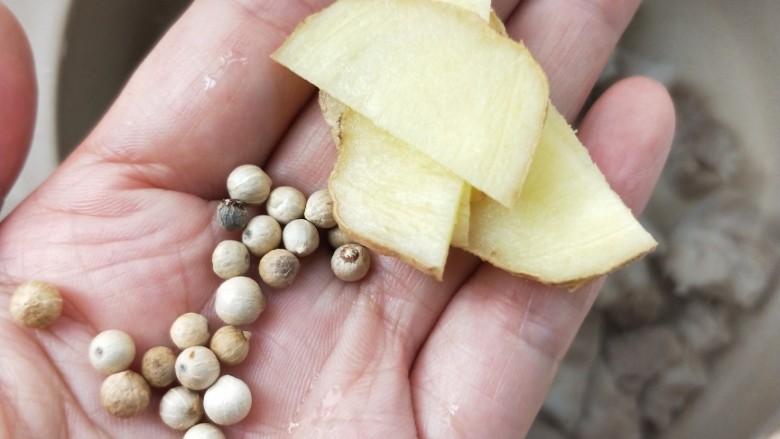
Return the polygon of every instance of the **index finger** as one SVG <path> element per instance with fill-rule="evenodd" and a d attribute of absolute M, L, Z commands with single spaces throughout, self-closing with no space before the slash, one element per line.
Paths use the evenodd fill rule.
<path fill-rule="evenodd" d="M 282 2 L 241 0 L 224 1 L 200 0 L 195 2 L 173 26 L 138 69 L 108 112 L 75 155 L 76 160 L 85 152 L 101 161 L 122 164 L 119 172 L 129 172 L 134 181 L 141 181 L 150 186 L 189 192 L 207 198 L 217 198 L 223 191 L 222 182 L 230 169 L 241 163 L 262 163 L 313 91 L 310 86 L 273 62 L 269 55 L 304 17 L 327 4 L 327 0 Z"/>
<path fill-rule="evenodd" d="M 514 38 L 523 41 L 547 73 L 550 85 L 550 99 L 560 112 L 570 121 L 576 116 L 602 71 L 617 42 L 639 6 L 640 0 L 550 0 L 544 1 L 524 1 L 513 11 L 506 24 L 508 33 Z"/>

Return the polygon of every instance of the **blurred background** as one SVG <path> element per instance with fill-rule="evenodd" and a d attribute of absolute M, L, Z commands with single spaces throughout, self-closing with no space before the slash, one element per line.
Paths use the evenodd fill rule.
<path fill-rule="evenodd" d="M 676 0 L 645 0 L 602 77 L 594 95 L 621 77 L 638 74 L 655 77 L 671 90 L 679 117 L 673 152 L 643 220 L 661 244 L 656 253 L 612 275 L 561 366 L 557 378 L 530 434 L 531 439 L 591 438 L 608 439 L 655 438 L 780 439 L 780 295 L 778 289 L 780 162 L 780 1 Z M 137 64 L 190 2 L 182 0 L 59 0 L 55 2 L 4 0 L 28 32 L 35 55 L 39 87 L 38 117 L 32 149 L 25 167 L 0 214 L 4 216 L 47 177 L 61 160 L 76 146 L 105 111 Z"/>

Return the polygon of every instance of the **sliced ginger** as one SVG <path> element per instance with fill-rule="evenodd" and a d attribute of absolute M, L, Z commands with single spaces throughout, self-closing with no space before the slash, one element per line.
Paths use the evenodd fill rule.
<path fill-rule="evenodd" d="M 463 195 L 468 192 L 468 185 L 442 166 L 380 129 L 356 112 L 346 109 L 340 118 L 340 152 L 329 182 L 329 189 L 334 201 L 334 215 L 343 231 L 353 239 L 381 253 L 394 255 L 421 270 L 441 280 Z"/>
<path fill-rule="evenodd" d="M 444 2 L 423 0 L 340 0 L 321 12 L 307 18 L 272 56 L 280 63 L 372 121 L 377 125 L 430 157 L 488 195 L 507 206 L 513 205 L 519 195 L 545 118 L 548 92 L 546 77 L 525 46 L 500 35 L 475 13 Z"/>
<path fill-rule="evenodd" d="M 381 253 L 392 254 L 423 271 L 441 279 L 450 245 L 458 246 L 511 273 L 552 285 L 573 287 L 614 270 L 652 250 L 656 244 L 608 184 L 569 125 L 548 100 L 546 79 L 523 46 L 510 41 L 495 14 L 485 15 L 489 0 L 342 0 L 305 21 L 274 55 L 275 59 L 321 88 L 320 104 L 340 153 L 329 183 L 339 225 L 352 238 Z"/>

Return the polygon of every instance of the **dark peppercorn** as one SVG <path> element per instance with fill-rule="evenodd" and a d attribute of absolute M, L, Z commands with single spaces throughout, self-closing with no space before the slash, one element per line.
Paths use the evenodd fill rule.
<path fill-rule="evenodd" d="M 224 199 L 219 204 L 217 211 L 217 216 L 221 224 L 226 230 L 231 231 L 243 229 L 247 224 L 249 220 L 249 216 L 246 203 L 233 199 Z"/>

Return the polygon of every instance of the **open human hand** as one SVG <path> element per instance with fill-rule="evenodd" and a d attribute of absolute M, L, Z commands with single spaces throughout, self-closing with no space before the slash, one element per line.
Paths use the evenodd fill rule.
<path fill-rule="evenodd" d="M 235 235 L 220 229 L 215 220 L 216 200 L 226 197 L 225 178 L 235 166 L 246 163 L 260 164 L 279 185 L 293 185 L 308 194 L 325 186 L 336 152 L 317 107 L 315 89 L 270 60 L 269 55 L 305 16 L 326 5 L 327 1 L 196 0 L 139 68 L 105 117 L 55 173 L 0 224 L 0 437 L 177 437 L 156 415 L 158 397 L 144 414 L 128 421 L 112 417 L 99 406 L 98 390 L 103 377 L 89 366 L 86 347 L 97 332 L 114 327 L 131 333 L 140 351 L 168 342 L 168 327 L 178 315 L 189 311 L 202 312 L 216 324 L 212 297 L 220 281 L 210 269 L 211 252 L 218 241 Z M 253 334 L 249 359 L 226 370 L 248 382 L 255 402 L 247 419 L 224 430 L 228 437 L 464 437 L 515 438 L 524 436 L 542 402 L 559 362 L 598 292 L 600 282 L 593 282 L 574 294 L 510 276 L 454 249 L 443 282 L 437 282 L 392 258 L 374 255 L 372 271 L 362 282 L 347 284 L 334 279 L 324 249 L 304 259 L 298 279 L 287 290 L 264 289 L 269 307 L 249 329 Z M 639 1 L 495 0 L 494 7 L 513 38 L 522 39 L 548 73 L 552 101 L 570 120 L 577 114 Z M 648 79 L 632 77 L 611 87 L 585 115 L 577 133 L 615 190 L 637 214 L 645 203 L 665 161 L 674 126 L 674 110 L 665 89 Z M 34 94 L 32 62 L 23 34 L 6 9 L 0 5 L 0 195 L 5 197 L 23 161 L 33 122 Z M 51 282 L 61 288 L 65 302 L 63 317 L 45 330 L 28 330 L 13 323 L 7 309 L 14 287 L 29 278 Z"/>

